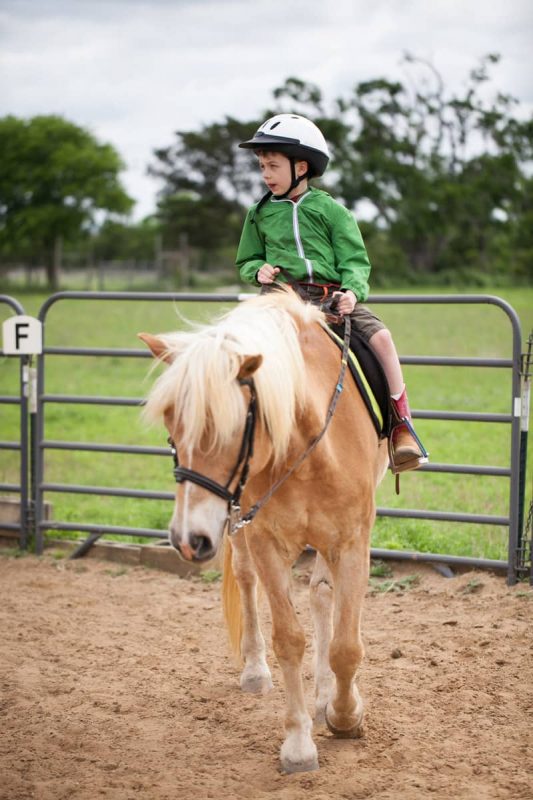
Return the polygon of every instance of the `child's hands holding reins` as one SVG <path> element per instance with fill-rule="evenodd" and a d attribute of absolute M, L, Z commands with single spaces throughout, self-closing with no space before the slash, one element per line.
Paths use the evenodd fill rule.
<path fill-rule="evenodd" d="M 258 271 L 256 274 L 256 279 L 258 283 L 265 284 L 270 284 L 274 282 L 276 278 L 280 271 L 280 269 L 269 264 L 265 263 Z"/>
<path fill-rule="evenodd" d="M 334 292 L 333 297 L 338 299 L 335 309 L 336 313 L 342 316 L 351 314 L 353 311 L 357 302 L 357 299 L 354 293 L 350 290 L 346 290 L 345 292 Z"/>

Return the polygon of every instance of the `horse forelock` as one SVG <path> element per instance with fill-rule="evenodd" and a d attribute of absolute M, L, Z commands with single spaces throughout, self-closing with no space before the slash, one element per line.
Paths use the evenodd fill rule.
<path fill-rule="evenodd" d="M 237 379 L 240 366 L 245 356 L 261 354 L 262 364 L 254 375 L 260 420 L 268 432 L 275 460 L 281 459 L 286 453 L 298 408 L 304 405 L 306 397 L 305 367 L 298 338 L 300 327 L 322 320 L 320 312 L 286 292 L 252 298 L 238 305 L 214 324 L 163 336 L 172 362 L 156 382 L 147 399 L 145 413 L 150 420 L 173 413 L 174 424 L 180 426 L 180 442 L 187 447 L 197 448 L 207 440 L 210 449 L 217 450 L 229 444 L 243 425 L 246 401 Z"/>

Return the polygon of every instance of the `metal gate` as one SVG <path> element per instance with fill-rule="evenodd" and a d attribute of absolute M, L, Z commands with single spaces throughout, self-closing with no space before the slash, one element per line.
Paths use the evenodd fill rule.
<path fill-rule="evenodd" d="M 411 553 L 403 551 L 372 550 L 372 556 L 463 564 L 468 566 L 506 569 L 509 584 L 528 574 L 529 568 L 523 557 L 525 551 L 522 531 L 525 471 L 520 464 L 521 384 L 521 326 L 513 308 L 500 298 L 484 295 L 378 295 L 369 297 L 371 305 L 388 304 L 461 304 L 489 304 L 499 307 L 508 318 L 512 329 L 512 355 L 506 359 L 495 359 L 407 356 L 400 358 L 403 365 L 463 367 L 467 368 L 490 367 L 512 371 L 512 389 L 509 414 L 492 414 L 461 411 L 413 410 L 413 417 L 417 419 L 486 422 L 511 425 L 509 465 L 504 467 L 432 463 L 422 467 L 423 471 L 470 475 L 488 475 L 509 479 L 509 514 L 504 516 L 409 509 L 378 508 L 378 515 L 385 516 L 504 526 L 509 530 L 508 561 L 496 561 L 430 553 Z M 91 442 L 53 441 L 45 438 L 45 409 L 52 404 L 86 404 L 102 406 L 140 406 L 142 399 L 137 397 L 112 397 L 54 394 L 47 393 L 45 384 L 47 359 L 52 356 L 113 356 L 119 358 L 150 358 L 150 354 L 141 349 L 108 348 L 52 347 L 46 345 L 46 320 L 50 308 L 62 300 L 73 300 L 147 302 L 190 301 L 206 303 L 235 303 L 251 295 L 235 294 L 214 294 L 103 292 L 60 292 L 48 298 L 40 310 L 39 318 L 43 326 L 44 349 L 37 362 L 37 404 L 32 446 L 34 467 L 35 531 L 37 552 L 42 552 L 45 532 L 49 530 L 82 531 L 89 534 L 86 546 L 103 534 L 128 535 L 162 538 L 163 531 L 147 528 L 136 528 L 44 519 L 44 494 L 57 492 L 134 498 L 174 500 L 174 493 L 48 482 L 46 473 L 45 452 L 52 450 L 65 450 L 108 453 L 123 453 L 138 456 L 168 456 L 167 447 L 148 447 Z"/>

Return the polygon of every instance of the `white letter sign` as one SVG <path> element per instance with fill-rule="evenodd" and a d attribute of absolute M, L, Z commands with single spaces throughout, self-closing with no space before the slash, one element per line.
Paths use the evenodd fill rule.
<path fill-rule="evenodd" d="M 20 315 L 11 317 L 4 321 L 2 326 L 3 338 L 3 353 L 6 355 L 30 355 L 42 353 L 42 324 L 38 319 L 24 315 Z"/>

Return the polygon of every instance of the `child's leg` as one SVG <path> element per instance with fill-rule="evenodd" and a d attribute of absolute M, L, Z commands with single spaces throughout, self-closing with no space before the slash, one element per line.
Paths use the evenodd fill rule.
<path fill-rule="evenodd" d="M 379 359 L 384 371 L 388 382 L 390 393 L 393 398 L 396 395 L 400 396 L 405 387 L 404 383 L 402 370 L 398 355 L 391 335 L 388 329 L 384 328 L 379 330 L 370 338 L 368 343 Z"/>
<path fill-rule="evenodd" d="M 399 419 L 406 418 L 410 421 L 411 417 L 400 361 L 391 335 L 387 328 L 382 328 L 372 335 L 369 340 L 369 344 L 378 357 L 383 367 L 389 386 L 392 404 Z M 393 472 L 407 471 L 418 467 L 427 460 L 426 454 L 411 431 L 411 425 L 399 424 L 392 431 L 391 466 Z"/>

